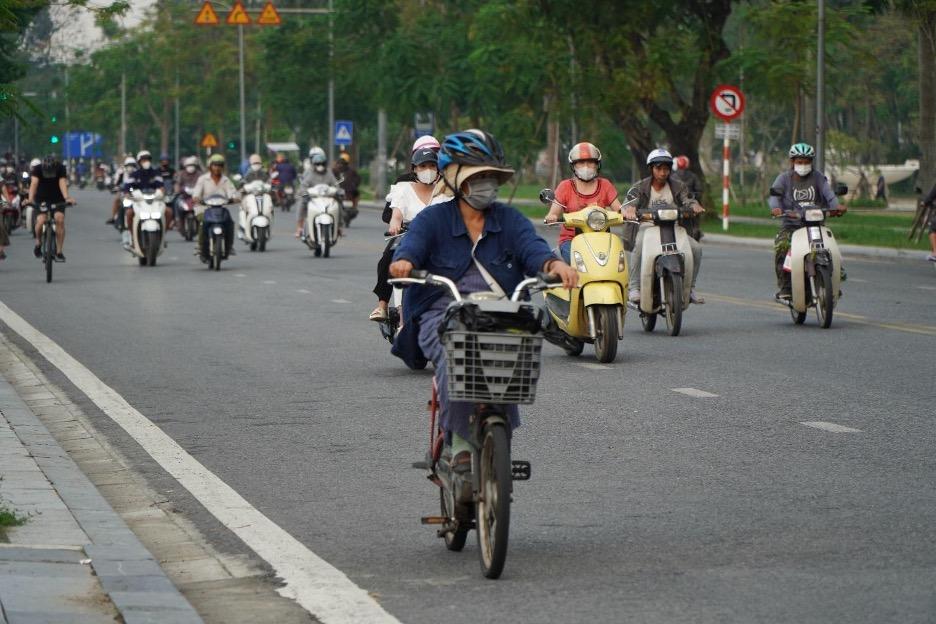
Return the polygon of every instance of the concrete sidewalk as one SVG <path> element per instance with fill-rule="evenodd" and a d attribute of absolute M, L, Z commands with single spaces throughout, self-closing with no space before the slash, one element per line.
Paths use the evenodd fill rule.
<path fill-rule="evenodd" d="M 61 622 L 80 623 L 124 621 L 129 624 L 158 622 L 191 623 L 203 621 L 164 573 L 158 563 L 49 432 L 24 400 L 35 406 L 56 398 L 40 385 L 29 395 L 20 397 L 7 380 L 0 375 L 0 504 L 27 520 L 23 525 L 6 529 L 7 544 L 0 541 L 0 624 Z M 0 349 L 0 358 L 13 358 L 11 354 Z"/>

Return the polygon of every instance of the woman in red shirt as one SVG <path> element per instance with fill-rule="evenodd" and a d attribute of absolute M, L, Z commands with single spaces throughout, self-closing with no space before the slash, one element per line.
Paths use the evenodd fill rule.
<path fill-rule="evenodd" d="M 583 142 L 575 145 L 569 152 L 568 160 L 573 177 L 563 180 L 554 191 L 556 199 L 544 220 L 548 223 L 555 223 L 563 212 L 576 212 L 590 205 L 594 205 L 620 212 L 621 208 L 614 185 L 607 178 L 597 177 L 601 167 L 601 152 L 594 144 Z M 570 252 L 571 242 L 575 235 L 575 229 L 562 226 L 558 243 L 561 256 L 566 263 L 570 263 Z"/>

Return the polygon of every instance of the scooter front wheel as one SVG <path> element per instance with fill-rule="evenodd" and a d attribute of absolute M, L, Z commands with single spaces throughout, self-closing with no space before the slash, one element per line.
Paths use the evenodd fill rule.
<path fill-rule="evenodd" d="M 805 321 L 807 315 L 806 312 L 799 312 L 794 309 L 790 306 L 790 311 L 791 317 L 794 323 L 798 325 L 802 325 Z"/>
<path fill-rule="evenodd" d="M 657 314 L 655 313 L 645 314 L 641 313 L 640 316 L 641 323 L 644 331 L 649 333 L 654 331 L 657 320 Z"/>
<path fill-rule="evenodd" d="M 510 460 L 508 435 L 504 423 L 494 423 L 485 426 L 480 449 L 478 483 L 480 489 L 476 503 L 476 520 L 480 563 L 483 575 L 487 578 L 496 579 L 501 575 L 506 560 L 509 530 L 512 480 L 512 469 Z"/>
<path fill-rule="evenodd" d="M 816 267 L 815 281 L 816 289 L 816 305 L 817 315 L 819 323 L 822 328 L 829 328 L 832 322 L 834 301 L 834 296 L 831 275 L 831 268 L 827 265 L 821 265 Z"/>
<path fill-rule="evenodd" d="M 595 346 L 596 359 L 602 363 L 608 363 L 614 361 L 617 351 L 618 338 L 617 323 L 617 311 L 614 306 L 608 305 L 598 305 L 595 310 L 596 333 Z"/>
<path fill-rule="evenodd" d="M 683 309 L 683 276 L 669 273 L 663 276 L 665 307 L 665 314 L 670 336 L 678 336 L 681 328 L 682 315 Z"/>

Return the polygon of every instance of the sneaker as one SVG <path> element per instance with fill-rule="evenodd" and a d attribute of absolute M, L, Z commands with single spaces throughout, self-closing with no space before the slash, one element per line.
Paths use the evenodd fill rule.
<path fill-rule="evenodd" d="M 34 248 L 34 255 L 37 259 L 42 257 L 41 246 L 39 245 L 35 245 Z"/>
<path fill-rule="evenodd" d="M 369 320 L 377 322 L 382 322 L 387 320 L 387 310 L 379 306 L 375 308 L 369 316 Z"/>
<path fill-rule="evenodd" d="M 785 285 L 776 293 L 775 297 L 778 299 L 784 299 L 788 300 L 792 298 L 791 286 Z"/>
<path fill-rule="evenodd" d="M 694 304 L 698 304 L 700 305 L 705 303 L 704 298 L 700 295 L 698 295 L 694 289 L 690 289 L 690 303 Z"/>
<path fill-rule="evenodd" d="M 63 253 L 60 252 L 55 255 L 55 261 L 58 262 L 64 263 L 66 260 L 66 258 Z"/>
<path fill-rule="evenodd" d="M 926 260 L 932 262 L 936 262 L 936 254 L 931 254 L 927 256 Z"/>
<path fill-rule="evenodd" d="M 628 301 L 632 303 L 640 303 L 640 289 L 631 289 L 628 294 Z"/>
<path fill-rule="evenodd" d="M 116 221 L 114 218 L 110 218 L 105 221 L 105 223 L 109 225 L 113 225 Z"/>

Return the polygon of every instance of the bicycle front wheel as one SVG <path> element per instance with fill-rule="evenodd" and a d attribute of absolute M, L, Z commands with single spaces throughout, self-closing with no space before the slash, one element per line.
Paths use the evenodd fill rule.
<path fill-rule="evenodd" d="M 493 423 L 485 427 L 480 451 L 479 476 L 480 491 L 476 503 L 476 518 L 480 561 L 482 572 L 486 578 L 495 579 L 500 577 L 506 560 L 509 530 L 512 477 L 508 435 L 504 423 Z"/>
<path fill-rule="evenodd" d="M 44 227 L 43 258 L 45 264 L 46 278 L 46 282 L 49 283 L 52 281 L 53 269 L 55 254 L 55 234 L 52 227 L 46 223 Z"/>

